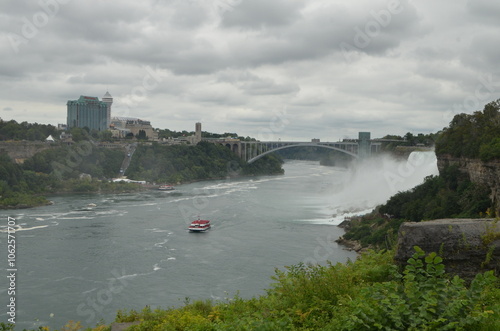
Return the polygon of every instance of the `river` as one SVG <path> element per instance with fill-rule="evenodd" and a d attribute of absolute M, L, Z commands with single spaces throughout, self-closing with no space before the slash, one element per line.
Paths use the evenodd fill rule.
<path fill-rule="evenodd" d="M 134 194 L 71 195 L 52 197 L 53 205 L 32 209 L 1 212 L 1 245 L 7 246 L 6 226 L 8 215 L 16 220 L 16 257 L 16 329 L 35 328 L 43 324 L 58 329 L 70 320 L 79 321 L 86 326 L 94 326 L 99 322 L 112 323 L 118 310 L 179 306 L 188 298 L 192 300 L 203 299 L 226 300 L 237 295 L 246 298 L 263 294 L 270 285 L 274 269 L 302 262 L 310 263 L 341 262 L 356 258 L 357 254 L 343 249 L 333 241 L 344 233 L 337 225 L 344 217 L 366 212 L 400 190 L 410 188 L 421 182 L 425 176 L 437 173 L 434 154 L 421 153 L 425 158 L 415 158 L 411 164 L 385 160 L 359 167 L 356 171 L 323 166 L 311 161 L 287 161 L 284 165 L 285 175 L 198 182 L 177 186 L 175 191 L 168 192 L 152 190 Z M 198 217 L 212 220 L 213 228 L 205 233 L 189 233 L 186 229 L 190 221 Z M 0 282 L 1 303 L 0 321 L 7 321 L 8 280 Z M 7 252 L 1 259 L 7 277 Z"/>

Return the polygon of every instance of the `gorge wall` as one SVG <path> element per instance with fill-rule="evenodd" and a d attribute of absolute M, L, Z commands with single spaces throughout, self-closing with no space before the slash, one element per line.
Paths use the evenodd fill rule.
<path fill-rule="evenodd" d="M 456 165 L 460 171 L 468 175 L 468 176 L 472 182 L 485 185 L 491 189 L 491 193 L 490 197 L 493 202 L 497 213 L 500 214 L 500 160 L 496 160 L 487 162 L 484 162 L 479 159 L 459 158 L 453 157 L 446 155 L 437 155 L 437 163 L 440 174 L 446 166 Z"/>
<path fill-rule="evenodd" d="M 27 159 L 31 157 L 37 153 L 42 151 L 46 149 L 57 147 L 59 145 L 54 145 L 50 143 L 45 142 L 25 141 L 0 141 L 0 152 L 4 152 L 8 154 L 11 159 L 16 163 L 21 164 Z"/>
<path fill-rule="evenodd" d="M 411 222 L 403 223 L 399 229 L 397 249 L 395 259 L 400 265 L 405 265 L 407 261 L 414 253 L 414 246 L 418 246 L 427 254 L 433 252 L 437 253 L 443 258 L 446 271 L 451 274 L 459 276 L 470 281 L 477 273 L 495 269 L 496 273 L 500 272 L 500 222 L 493 219 L 442 219 L 423 222 Z"/>

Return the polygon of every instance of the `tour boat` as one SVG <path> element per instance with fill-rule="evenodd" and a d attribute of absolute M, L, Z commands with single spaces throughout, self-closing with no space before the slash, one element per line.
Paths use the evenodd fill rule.
<path fill-rule="evenodd" d="M 164 191 L 169 191 L 174 190 L 174 187 L 170 185 L 162 185 L 157 189 Z"/>
<path fill-rule="evenodd" d="M 205 220 L 197 219 L 199 220 L 192 221 L 188 228 L 189 231 L 192 232 L 203 232 L 211 228 L 211 225 L 209 220 Z"/>

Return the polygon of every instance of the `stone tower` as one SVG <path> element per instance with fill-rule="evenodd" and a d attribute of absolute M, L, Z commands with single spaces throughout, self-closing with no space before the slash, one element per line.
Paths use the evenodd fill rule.
<path fill-rule="evenodd" d="M 195 139 L 196 143 L 200 142 L 202 140 L 201 137 L 201 123 L 199 122 L 198 121 L 195 125 Z"/>
<path fill-rule="evenodd" d="M 113 102 L 113 99 L 109 92 L 107 91 L 105 95 L 103 96 L 102 100 L 107 106 L 107 119 L 106 128 L 109 129 L 111 122 L 111 106 Z"/>

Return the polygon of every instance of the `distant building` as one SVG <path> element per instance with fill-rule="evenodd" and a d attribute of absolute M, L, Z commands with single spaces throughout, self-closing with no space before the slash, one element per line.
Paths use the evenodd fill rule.
<path fill-rule="evenodd" d="M 106 125 L 108 129 L 109 128 L 111 123 L 111 106 L 113 102 L 113 99 L 108 90 L 104 96 L 103 95 L 102 102 L 106 103 L 108 109 L 107 110 L 107 121 Z"/>
<path fill-rule="evenodd" d="M 72 136 L 71 133 L 69 133 L 65 131 L 63 131 L 60 135 L 59 137 L 61 142 L 65 144 L 69 145 L 73 144 Z"/>
<path fill-rule="evenodd" d="M 201 136 L 202 132 L 201 122 L 197 122 L 195 125 L 195 134 L 187 137 L 187 140 L 190 144 L 195 145 L 200 142 L 201 142 L 202 138 Z"/>
<path fill-rule="evenodd" d="M 116 130 L 123 132 L 124 129 L 131 133 L 135 136 L 137 136 L 141 130 L 145 132 L 146 137 L 150 140 L 158 140 L 158 134 L 151 125 L 150 121 L 147 121 L 136 118 L 128 117 L 114 117 L 111 121 L 111 126 Z"/>
<path fill-rule="evenodd" d="M 75 127 L 83 128 L 87 127 L 91 130 L 103 131 L 109 128 L 108 118 L 110 115 L 112 100 L 110 101 L 108 97 L 106 102 L 100 101 L 97 97 L 81 96 L 78 100 L 69 100 L 67 103 L 67 125 L 68 129 Z M 108 94 L 110 98 L 109 93 L 106 93 L 105 98 Z"/>
<path fill-rule="evenodd" d="M 59 123 L 58 126 L 58 130 L 67 130 L 67 124 L 63 124 Z"/>
<path fill-rule="evenodd" d="M 110 130 L 112 134 L 112 137 L 115 138 L 121 139 L 126 138 L 126 136 L 132 132 L 128 129 L 120 127 L 114 127 L 116 126 L 112 123 L 110 127 Z"/>

